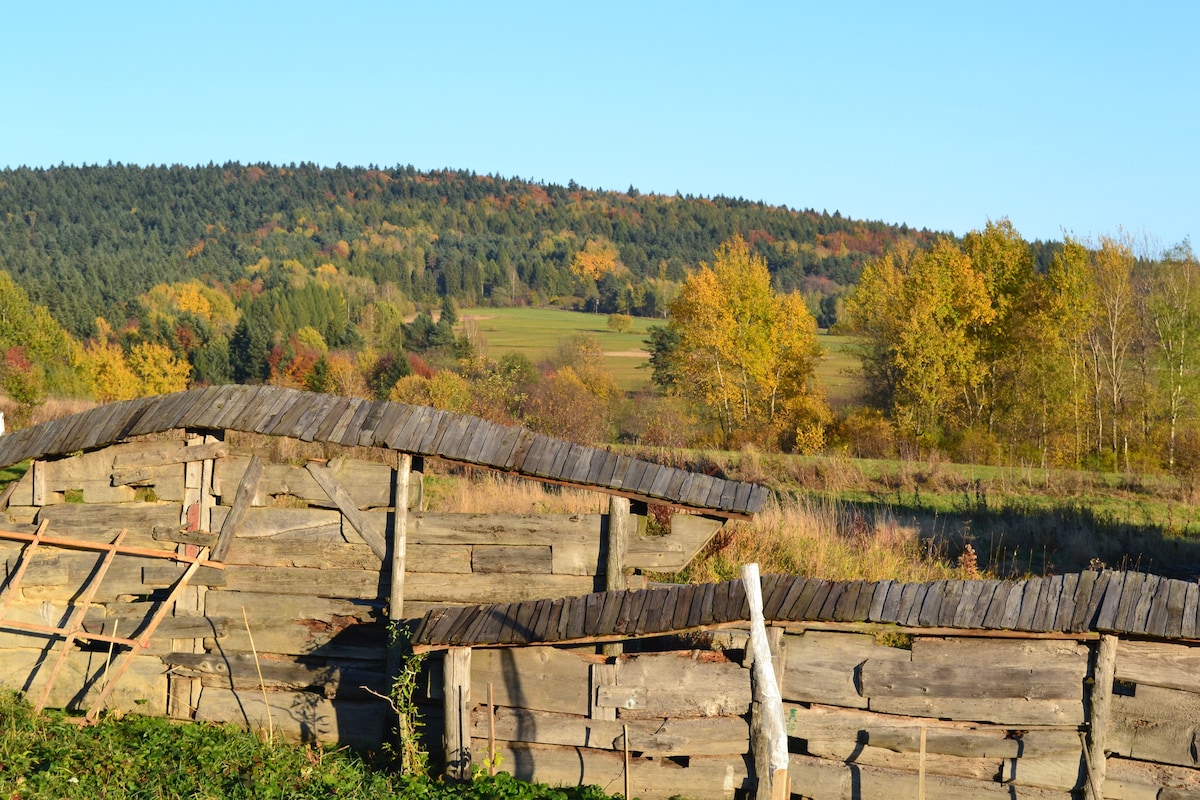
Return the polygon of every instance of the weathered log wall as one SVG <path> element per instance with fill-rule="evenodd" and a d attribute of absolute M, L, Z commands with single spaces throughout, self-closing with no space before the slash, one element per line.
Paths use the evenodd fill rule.
<path fill-rule="evenodd" d="M 892 646 L 867 633 L 796 629 L 782 637 L 774 658 L 783 696 L 791 756 L 789 773 L 792 795 L 817 800 L 869 800 L 906 796 L 940 798 L 1066 798 L 1080 795 L 1090 780 L 1082 735 L 1091 729 L 1097 639 L 922 635 L 895 637 Z M 623 792 L 626 776 L 633 796 L 727 798 L 753 791 L 750 658 L 743 647 L 744 634 L 717 635 L 722 649 L 650 652 L 607 658 L 595 655 L 595 647 L 535 646 L 502 649 L 456 648 L 470 655 L 465 739 L 475 767 L 497 755 L 502 768 L 523 779 L 557 783 L 594 783 L 613 793 Z M 1200 794 L 1200 770 L 1196 769 L 1200 650 L 1193 645 L 1121 641 L 1116 655 L 1117 690 L 1105 735 L 1109 754 L 1102 798 L 1168 798 Z M 430 688 L 433 700 L 458 690 L 435 680 Z"/>
<path fill-rule="evenodd" d="M 392 725 L 390 708 L 371 692 L 387 692 L 388 608 L 392 593 L 396 469 L 385 464 L 349 459 L 295 466 L 266 464 L 235 450 L 210 431 L 172 440 L 126 443 L 57 460 L 36 461 L 9 495 L 5 529 L 28 534 L 45 522 L 50 533 L 105 544 L 126 529 L 124 544 L 167 553 L 218 550 L 225 569 L 201 567 L 107 704 L 108 708 L 273 728 L 295 738 L 377 746 Z M 413 473 L 407 498 L 402 618 L 415 619 L 434 606 L 577 595 L 604 585 L 606 514 L 524 516 L 422 513 L 420 474 Z M 37 693 L 49 670 L 37 667 L 61 646 L 61 637 L 3 627 L 3 619 L 63 627 L 98 566 L 98 553 L 42 545 L 31 553 L 17 591 L 8 590 L 22 561 L 23 543 L 0 539 L 0 582 L 9 607 L 0 618 L 0 685 Z M 87 633 L 130 637 L 144 629 L 160 598 L 183 574 L 183 563 L 122 555 L 115 558 L 85 612 Z M 624 567 L 680 568 L 711 537 L 721 522 L 682 514 L 669 536 L 633 537 Z M 47 705 L 88 709 L 103 684 L 111 646 L 95 642 L 74 646 Z"/>

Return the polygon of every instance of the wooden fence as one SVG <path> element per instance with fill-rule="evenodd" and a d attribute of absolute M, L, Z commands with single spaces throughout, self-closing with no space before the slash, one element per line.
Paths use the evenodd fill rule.
<path fill-rule="evenodd" d="M 108 406 L 0 438 L 0 465 L 33 458 L 29 471 L 0 498 L 8 517 L 0 532 L 0 685 L 25 691 L 41 705 L 98 710 L 107 708 L 268 728 L 294 738 L 376 747 L 396 724 L 384 694 L 397 666 L 388 643 L 388 625 L 424 615 L 415 641 L 435 654 L 421 680 L 430 738 L 451 771 L 470 771 L 494 748 L 502 768 L 524 778 L 600 786 L 645 797 L 727 797 L 754 792 L 758 690 L 748 668 L 746 595 L 740 584 L 630 589 L 631 572 L 679 569 L 729 518 L 753 515 L 765 498 L 763 487 L 696 475 L 429 409 L 320 396 L 268 387 L 220 387 Z M 1199 795 L 1200 593 L 1197 584 L 1132 573 L 1086 573 L 1014 582 L 862 583 L 765 576 L 762 600 L 788 725 L 791 791 L 800 797 L 1058 797 L 1167 798 Z M 431 457 L 604 493 L 612 499 L 605 515 L 437 515 L 420 510 L 422 462 Z M 225 442 L 226 429 L 372 449 L 375 457 L 277 465 Z M 664 537 L 640 534 L 648 502 L 681 508 Z"/>
<path fill-rule="evenodd" d="M 1200 649 L 1194 640 L 1196 627 L 1195 584 L 1133 573 L 1088 573 L 1025 581 L 944 581 L 922 584 L 831 582 L 767 575 L 763 591 L 789 740 L 792 794 L 813 798 L 1065 798 L 1070 797 L 1167 798 L 1200 796 Z M 552 603 L 534 602 L 430 611 L 416 635 L 419 648 L 442 652 L 454 664 L 430 689 L 443 703 L 447 719 L 467 719 L 460 734 L 448 725 L 446 762 L 461 769 L 465 755 L 477 765 L 494 752 L 517 777 L 554 783 L 591 782 L 618 793 L 628 778 L 633 796 L 723 798 L 752 794 L 756 787 L 753 704 L 756 699 L 744 629 L 749 610 L 740 583 L 599 593 Z M 605 658 L 596 655 L 595 642 L 622 642 L 627 652 Z M 1173 633 L 1147 633 L 1160 625 Z"/>
<path fill-rule="evenodd" d="M 108 406 L 0 438 L 0 463 L 34 458 L 26 474 L 6 490 L 0 541 L 0 685 L 26 691 L 40 705 L 88 709 L 93 716 L 104 708 L 269 728 L 295 738 L 378 747 L 396 722 L 383 699 L 397 664 L 390 658 L 388 625 L 418 618 L 431 607 L 581 594 L 619 585 L 636 569 L 679 569 L 732 516 L 745 516 L 763 497 L 762 487 L 684 472 L 432 409 L 329 397 L 266 387 L 222 387 Z M 607 514 L 557 515 L 440 514 L 421 511 L 422 462 L 429 456 L 565 486 L 594 489 L 612 497 Z M 370 458 L 339 457 L 300 464 L 268 464 L 254 450 L 232 448 L 218 426 L 346 446 L 371 447 Z M 696 513 L 678 515 L 665 536 L 641 536 L 648 501 L 671 503 Z"/>

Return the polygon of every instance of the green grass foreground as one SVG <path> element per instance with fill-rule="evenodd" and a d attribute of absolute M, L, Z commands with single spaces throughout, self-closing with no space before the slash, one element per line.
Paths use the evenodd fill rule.
<path fill-rule="evenodd" d="M 17 694 L 0 692 L 0 799 L 25 800 L 36 798 L 122 799 L 181 798 L 275 798 L 324 800 L 328 798 L 401 798 L 417 800 L 482 800 L 502 797 L 513 800 L 605 800 L 609 797 L 596 787 L 558 788 L 525 783 L 503 773 L 462 784 L 445 783 L 426 777 L 408 777 L 374 764 L 348 749 L 330 750 L 276 742 L 264 742 L 254 734 L 235 728 L 193 723 L 179 723 L 135 715 L 105 717 L 95 726 L 84 728 L 59 711 L 37 715 Z"/>

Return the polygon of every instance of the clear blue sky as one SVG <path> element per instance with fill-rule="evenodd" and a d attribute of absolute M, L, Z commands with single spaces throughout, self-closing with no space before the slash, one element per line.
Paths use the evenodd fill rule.
<path fill-rule="evenodd" d="M 738 197 L 961 233 L 1006 215 L 1026 238 L 1060 238 L 1063 229 L 1085 238 L 1123 230 L 1168 244 L 1200 235 L 1200 3 L 986 2 L 911 3 L 754 2 L 325 2 L 44 2 L 5 3 L 0 92 L 0 166 L 100 163 L 183 164 L 234 161 L 455 168 L 595 188 Z"/>

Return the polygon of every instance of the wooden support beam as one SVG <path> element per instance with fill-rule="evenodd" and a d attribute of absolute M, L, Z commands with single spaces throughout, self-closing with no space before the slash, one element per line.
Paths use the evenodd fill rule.
<path fill-rule="evenodd" d="M 452 779 L 468 780 L 472 777 L 471 770 L 472 761 L 471 748 L 471 648 L 453 647 L 446 652 L 443 668 L 444 674 L 443 692 L 444 712 L 444 748 L 446 776 Z"/>
<path fill-rule="evenodd" d="M 757 563 L 742 566 L 741 576 L 750 610 L 751 624 L 750 634 L 754 656 L 752 671 L 753 708 L 756 718 L 761 714 L 761 720 L 756 719 L 751 734 L 751 750 L 756 766 L 755 800 L 786 800 L 791 795 L 788 775 L 789 757 L 780 688 L 773 667 L 763 612 L 761 581 Z"/>
<path fill-rule="evenodd" d="M 1086 783 L 1085 797 L 1089 800 L 1103 800 L 1107 761 L 1106 740 L 1111 715 L 1112 693 L 1115 673 L 1118 637 L 1104 634 L 1100 639 L 1093 675 L 1094 679 L 1088 717 L 1087 764 L 1088 779 Z"/>
<path fill-rule="evenodd" d="M 389 620 L 394 621 L 404 619 L 404 579 L 406 567 L 408 522 L 408 503 L 412 456 L 403 452 L 399 457 L 399 461 L 394 480 L 394 501 L 391 566 L 391 580 L 389 604 Z"/>
<path fill-rule="evenodd" d="M 391 580 L 388 607 L 388 619 L 394 625 L 404 619 L 404 590 L 407 565 L 408 504 L 412 459 L 410 454 L 400 453 L 393 483 L 393 523 L 391 535 Z M 404 643 L 399 640 L 398 632 L 394 631 L 387 651 L 386 668 L 388 688 L 394 685 L 403 667 L 402 660 Z M 402 741 L 398 750 L 403 758 L 409 750 Z M 402 738 L 409 727 L 402 723 L 398 732 Z M 386 739 L 390 732 L 386 730 L 382 733 Z M 407 769 L 410 765 L 402 764 L 402 769 Z"/>
<path fill-rule="evenodd" d="M 352 498 L 328 468 L 314 462 L 305 465 L 307 470 L 335 504 L 349 523 L 378 556 L 382 560 L 387 559 L 387 548 L 385 539 L 371 525 L 367 517 L 356 505 Z"/>
<path fill-rule="evenodd" d="M 252 502 L 264 470 L 263 462 L 257 457 L 252 457 L 237 491 L 233 506 L 224 519 L 216 546 L 212 549 L 210 560 L 224 562 L 237 530 L 241 524 Z"/>
<path fill-rule="evenodd" d="M 607 591 L 620 591 L 626 589 L 625 561 L 632 518 L 629 499 L 613 496 L 610 499 L 606 531 L 605 587 Z M 601 652 L 607 656 L 620 656 L 623 651 L 623 646 L 619 641 L 602 645 Z"/>

